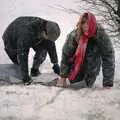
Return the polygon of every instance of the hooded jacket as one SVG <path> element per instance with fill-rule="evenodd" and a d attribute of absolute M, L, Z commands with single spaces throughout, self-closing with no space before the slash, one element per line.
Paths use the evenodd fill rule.
<path fill-rule="evenodd" d="M 115 61 L 114 50 L 111 42 L 107 34 L 103 28 L 102 29 L 101 25 L 97 24 L 97 31 L 95 36 L 90 38 L 89 38 L 85 54 L 85 57 L 83 63 L 81 67 L 81 69 L 76 78 L 74 81 L 70 81 L 73 82 L 75 82 L 85 80 L 88 86 L 92 86 L 94 83 L 96 79 L 96 77 L 99 73 L 100 69 L 101 64 L 102 65 L 103 81 L 103 86 L 113 86 L 114 75 L 115 67 Z M 62 52 L 61 68 L 60 73 L 61 77 L 67 78 L 68 77 L 71 70 L 73 66 L 74 62 L 74 61 L 73 57 L 77 48 L 78 44 L 76 41 L 76 30 L 73 30 L 67 37 L 66 41 L 63 47 Z"/>

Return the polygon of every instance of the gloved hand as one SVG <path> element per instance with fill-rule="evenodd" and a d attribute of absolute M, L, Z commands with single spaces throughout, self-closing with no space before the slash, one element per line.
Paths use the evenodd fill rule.
<path fill-rule="evenodd" d="M 58 64 L 57 63 L 53 65 L 52 69 L 53 69 L 55 73 L 59 75 L 60 73 L 60 68 Z"/>

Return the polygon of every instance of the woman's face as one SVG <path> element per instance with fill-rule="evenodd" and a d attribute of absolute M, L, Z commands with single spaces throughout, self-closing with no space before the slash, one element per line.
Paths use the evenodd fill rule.
<path fill-rule="evenodd" d="M 89 28 L 88 21 L 88 20 L 83 18 L 82 25 L 82 29 L 83 33 L 87 32 Z"/>

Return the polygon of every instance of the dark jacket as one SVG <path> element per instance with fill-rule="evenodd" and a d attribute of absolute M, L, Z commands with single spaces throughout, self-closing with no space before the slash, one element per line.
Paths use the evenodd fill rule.
<path fill-rule="evenodd" d="M 16 19 L 15 19 L 7 28 L 4 33 L 2 37 L 4 41 L 5 50 L 7 51 L 8 55 L 13 62 L 20 65 L 20 68 L 22 72 L 22 75 L 24 79 L 28 77 L 28 57 L 29 49 L 32 48 L 37 52 L 38 51 L 42 49 L 40 48 L 46 49 L 49 54 L 52 63 L 58 63 L 58 61 L 56 49 L 55 42 L 43 39 L 40 34 L 43 30 L 46 31 L 46 23 L 49 22 L 45 20 L 37 17 L 20 17 Z"/>
<path fill-rule="evenodd" d="M 84 61 L 81 67 L 81 69 L 75 80 L 71 82 L 76 82 L 78 81 L 85 80 L 88 86 L 92 86 L 96 79 L 96 77 L 99 73 L 100 69 L 100 66 L 102 63 L 103 81 L 103 86 L 113 86 L 114 73 L 115 69 L 115 59 L 113 47 L 111 42 L 108 36 L 104 30 L 100 25 L 98 25 L 97 30 L 96 36 L 92 38 L 89 39 L 87 47 Z M 61 76 L 66 78 L 68 76 L 73 64 L 74 64 L 73 56 L 76 50 L 78 43 L 77 45 L 76 38 L 76 30 L 73 30 L 68 36 L 66 41 L 63 47 L 62 52 L 61 70 Z"/>

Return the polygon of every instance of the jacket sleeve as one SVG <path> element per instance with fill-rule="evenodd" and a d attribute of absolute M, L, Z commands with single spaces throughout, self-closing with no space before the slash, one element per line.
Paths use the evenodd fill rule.
<path fill-rule="evenodd" d="M 17 53 L 18 63 L 21 71 L 22 79 L 25 80 L 29 77 L 28 66 L 28 58 L 29 48 L 27 44 L 23 42 L 27 39 L 21 37 L 21 39 L 20 37 L 17 43 Z"/>
<path fill-rule="evenodd" d="M 107 34 L 103 28 L 102 27 L 99 31 L 98 45 L 99 45 L 102 62 L 102 66 L 103 78 L 103 86 L 106 87 L 104 86 L 108 86 L 112 87 L 113 85 L 114 76 L 115 66 L 115 59 L 114 50 L 111 42 L 108 35 Z"/>
<path fill-rule="evenodd" d="M 60 70 L 60 76 L 66 78 L 67 78 L 70 71 L 73 63 L 73 58 L 74 60 L 73 55 L 75 51 L 75 30 L 74 32 L 72 31 L 67 37 L 67 38 L 62 49 L 62 56 Z"/>
<path fill-rule="evenodd" d="M 44 40 L 42 43 L 42 45 L 47 51 L 50 57 L 50 59 L 53 64 L 58 63 L 58 59 L 56 47 L 55 42 L 48 40 Z"/>

